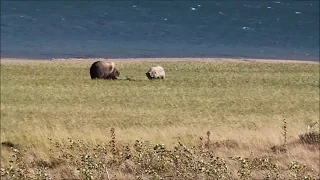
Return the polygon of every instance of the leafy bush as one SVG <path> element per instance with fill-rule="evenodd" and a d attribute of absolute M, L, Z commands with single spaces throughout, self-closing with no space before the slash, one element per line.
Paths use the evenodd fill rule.
<path fill-rule="evenodd" d="M 218 147 L 225 146 L 229 148 L 238 148 L 238 142 L 230 140 L 215 142 L 211 142 L 209 131 L 207 134 L 207 139 L 205 143 L 201 137 L 200 146 L 189 148 L 180 142 L 172 148 L 168 148 L 163 144 L 155 144 L 145 141 L 137 141 L 131 146 L 120 143 L 116 141 L 115 129 L 111 129 L 111 141 L 105 144 L 90 146 L 81 141 L 77 141 L 70 139 L 66 142 L 62 143 L 57 141 L 51 140 L 52 144 L 52 150 L 56 150 L 50 162 L 39 160 L 35 160 L 29 164 L 25 159 L 25 155 L 23 150 L 10 147 L 11 151 L 10 162 L 9 166 L 1 166 L 1 179 L 57 179 L 56 175 L 51 171 L 60 166 L 65 166 L 72 167 L 68 170 L 73 172 L 66 177 L 59 177 L 70 179 L 85 179 L 89 180 L 96 179 L 110 179 L 110 174 L 117 172 L 121 172 L 128 179 L 192 179 L 232 179 L 236 178 L 245 179 L 252 179 L 254 174 L 258 174 L 262 175 L 263 179 L 319 179 L 320 176 L 302 164 L 295 161 L 290 163 L 287 167 L 281 167 L 274 163 L 272 157 L 252 157 L 248 158 L 240 157 L 230 157 L 229 161 L 215 155 L 214 149 Z M 229 166 L 233 166 L 237 168 L 237 178 L 232 173 Z M 111 179 L 118 179 L 115 175 Z"/>

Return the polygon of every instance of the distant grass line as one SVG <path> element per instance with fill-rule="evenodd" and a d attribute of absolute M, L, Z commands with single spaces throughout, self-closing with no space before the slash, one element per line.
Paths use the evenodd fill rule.
<path fill-rule="evenodd" d="M 108 81 L 104 80 L 90 80 L 89 69 L 93 61 L 68 62 L 64 61 L 36 62 L 32 61 L 23 63 L 1 62 L 1 142 L 8 141 L 27 149 L 27 154 L 37 154 L 39 159 L 50 159 L 50 138 L 62 142 L 69 138 L 91 145 L 102 144 L 111 140 L 109 129 L 113 126 L 117 131 L 117 137 L 120 142 L 132 144 L 135 140 L 141 140 L 170 145 L 180 142 L 190 146 L 196 145 L 199 137 L 210 131 L 212 140 L 217 141 L 229 139 L 237 141 L 241 146 L 240 150 L 232 151 L 221 150 L 216 152 L 227 157 L 226 151 L 232 155 L 239 154 L 247 156 L 249 151 L 256 152 L 261 151 L 265 154 L 270 153 L 264 148 L 283 143 L 282 132 L 282 122 L 284 118 L 288 123 L 288 143 L 298 140 L 298 135 L 306 132 L 308 124 L 319 121 L 319 64 L 288 63 L 234 62 L 169 62 L 165 61 L 151 62 L 116 62 L 120 75 L 121 80 Z M 301 159 L 311 167 L 318 167 L 319 163 L 309 158 L 317 158 L 307 150 L 298 148 L 297 153 L 293 152 L 290 160 Z M 161 65 L 166 70 L 166 80 L 148 80 L 145 74 L 149 66 Z M 6 164 L 8 160 L 7 155 L 1 155 L 1 162 Z"/>

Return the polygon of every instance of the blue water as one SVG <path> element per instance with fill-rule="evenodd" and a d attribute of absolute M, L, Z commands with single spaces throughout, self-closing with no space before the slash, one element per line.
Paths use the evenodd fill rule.
<path fill-rule="evenodd" d="M 319 61 L 319 0 L 307 1 L 288 0 L 284 1 L 244 1 L 240 0 L 216 1 L 150 1 L 92 1 L 1 1 L 1 57 L 50 59 L 55 58 L 115 58 L 194 57 L 258 58 L 287 59 L 308 60 Z"/>

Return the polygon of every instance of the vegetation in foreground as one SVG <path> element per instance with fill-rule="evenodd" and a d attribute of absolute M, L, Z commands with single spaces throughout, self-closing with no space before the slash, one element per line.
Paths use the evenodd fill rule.
<path fill-rule="evenodd" d="M 157 178 L 170 179 L 207 179 L 260 178 L 278 179 L 307 178 L 314 179 L 319 178 L 319 134 L 315 132 L 305 134 L 308 124 L 319 121 L 319 64 L 289 64 L 206 62 L 117 62 L 122 79 L 116 81 L 90 80 L 88 69 L 92 62 L 46 62 L 12 63 L 1 63 L 1 168 L 2 178 L 15 176 L 18 180 L 22 174 L 25 178 L 56 179 L 62 178 L 99 179 L 108 176 L 112 179 L 153 179 Z M 167 79 L 163 81 L 150 81 L 143 75 L 147 69 L 156 64 L 162 65 L 166 69 Z M 113 131 L 110 138 L 109 129 L 115 127 L 117 134 L 117 142 Z M 283 131 L 283 118 L 288 122 L 288 128 Z M 206 138 L 200 137 L 207 131 L 209 132 Z"/>

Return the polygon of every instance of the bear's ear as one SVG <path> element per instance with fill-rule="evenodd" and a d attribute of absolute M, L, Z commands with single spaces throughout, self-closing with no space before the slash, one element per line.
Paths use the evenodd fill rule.
<path fill-rule="evenodd" d="M 148 79 L 152 79 L 152 75 L 151 77 L 150 72 L 147 72 L 146 75 Z"/>
<path fill-rule="evenodd" d="M 111 73 L 114 79 L 115 77 L 117 80 L 117 76 L 118 78 L 120 76 L 120 72 L 115 68 L 113 72 Z"/>
<path fill-rule="evenodd" d="M 155 72 L 152 70 L 151 72 L 150 70 L 150 74 L 153 78 L 155 76 Z"/>

